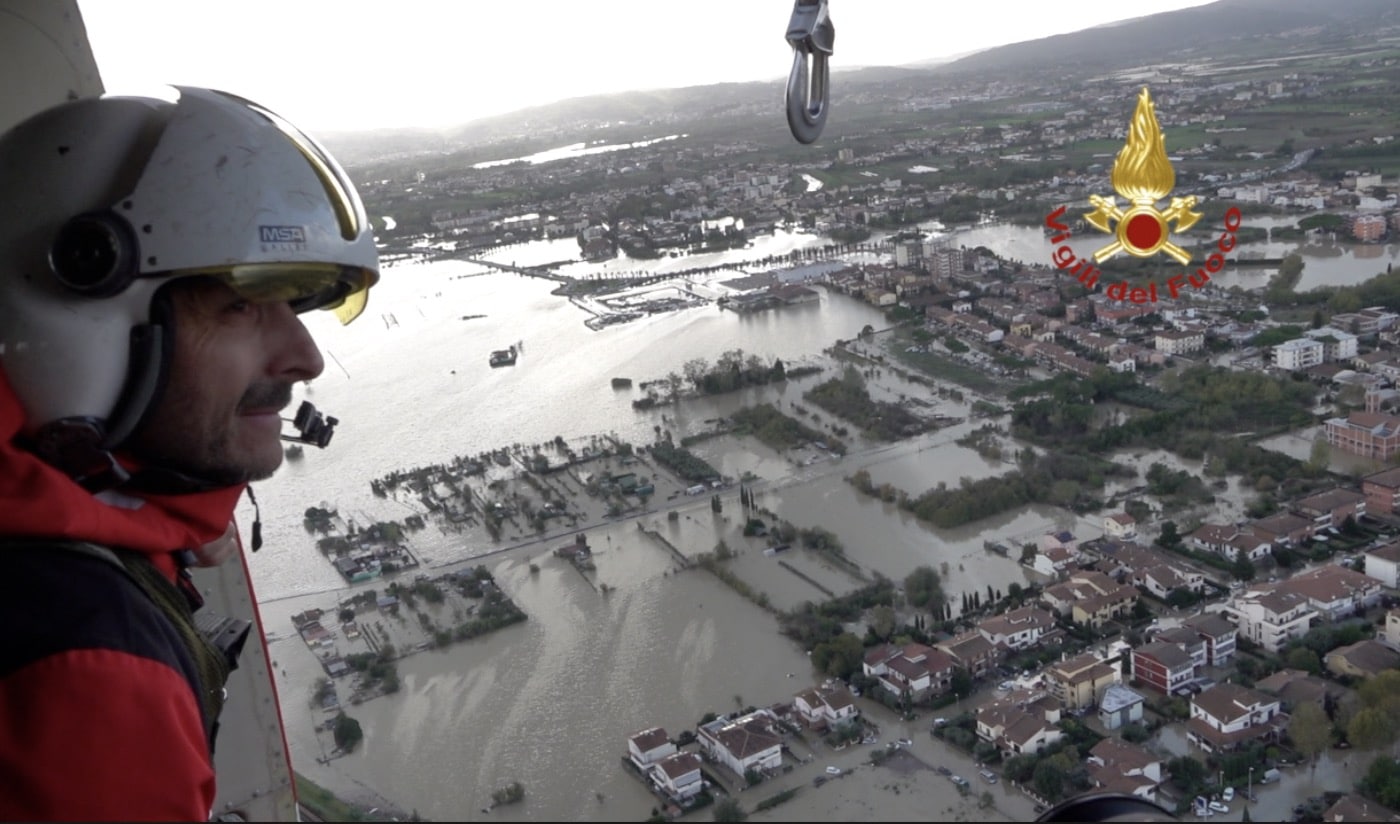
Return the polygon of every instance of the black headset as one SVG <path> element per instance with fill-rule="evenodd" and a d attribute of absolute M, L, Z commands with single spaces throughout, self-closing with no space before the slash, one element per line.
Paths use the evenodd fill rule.
<path fill-rule="evenodd" d="M 67 288 L 84 296 L 94 298 L 112 297 L 126 289 L 139 271 L 139 245 L 134 231 L 127 221 L 109 210 L 81 214 L 69 219 L 59 230 L 50 249 L 49 264 L 58 281 Z"/>

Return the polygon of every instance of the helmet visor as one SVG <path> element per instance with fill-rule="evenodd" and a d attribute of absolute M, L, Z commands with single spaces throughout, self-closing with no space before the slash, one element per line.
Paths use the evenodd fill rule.
<path fill-rule="evenodd" d="M 366 306 L 369 287 L 377 281 L 377 273 L 363 268 L 321 263 L 277 263 L 273 264 L 241 264 L 208 269 L 187 270 L 179 274 L 212 277 L 224 283 L 245 299 L 258 303 L 267 302 L 287 303 L 298 313 L 316 309 L 327 309 L 334 312 L 343 325 L 348 324 L 361 314 Z"/>

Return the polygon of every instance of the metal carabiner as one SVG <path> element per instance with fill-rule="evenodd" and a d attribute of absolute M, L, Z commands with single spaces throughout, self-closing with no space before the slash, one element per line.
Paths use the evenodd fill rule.
<path fill-rule="evenodd" d="M 823 128 L 829 108 L 829 68 L 827 59 L 834 51 L 834 27 L 828 13 L 827 0 L 795 0 L 795 5 L 785 38 L 794 48 L 794 59 L 786 90 L 786 104 L 787 118 L 792 134 L 799 143 L 810 144 L 818 138 Z"/>

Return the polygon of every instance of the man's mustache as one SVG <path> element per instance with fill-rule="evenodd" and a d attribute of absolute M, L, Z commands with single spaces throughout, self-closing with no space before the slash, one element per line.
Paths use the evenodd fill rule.
<path fill-rule="evenodd" d="M 292 396 L 292 385 L 288 383 L 259 383 L 249 388 L 240 400 L 238 406 L 239 410 L 258 409 L 268 409 L 281 410 L 290 404 Z"/>

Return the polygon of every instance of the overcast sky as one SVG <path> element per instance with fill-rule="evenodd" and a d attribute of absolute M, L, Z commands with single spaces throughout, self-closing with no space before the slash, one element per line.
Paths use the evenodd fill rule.
<path fill-rule="evenodd" d="M 793 9 L 792 0 L 379 0 L 78 0 L 105 87 L 114 93 L 164 83 L 218 87 L 258 101 L 311 132 L 407 126 L 439 127 L 571 97 L 633 90 L 786 78 L 793 54 L 784 37 Z M 964 3 L 941 0 L 830 0 L 828 8 L 836 31 L 832 69 L 877 65 L 902 65 L 1082 29 L 1113 21 L 1203 4 L 1208 0 L 1065 0 L 984 0 Z"/>

